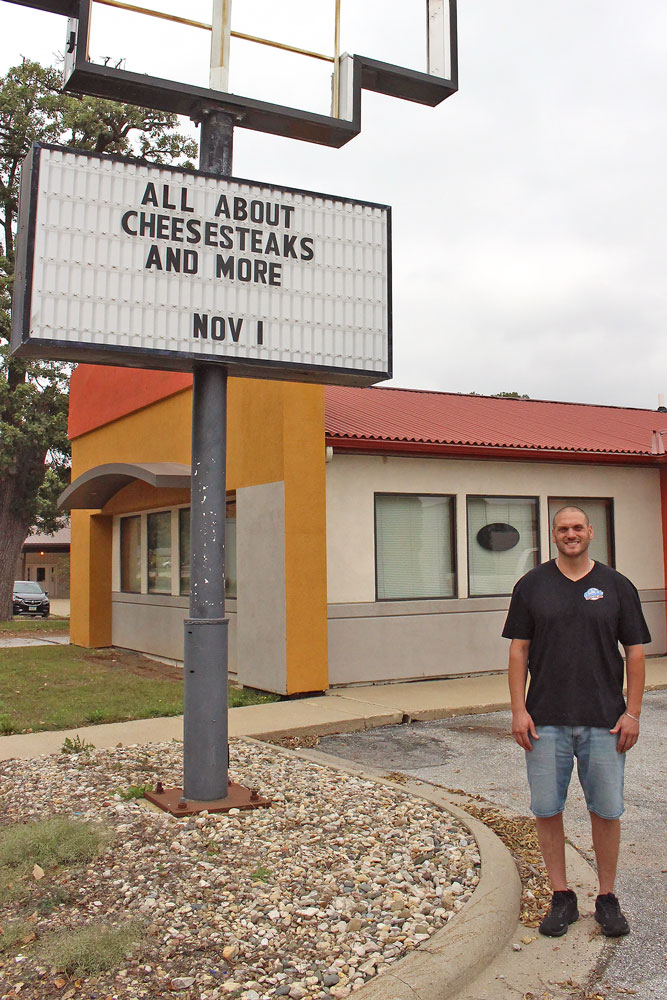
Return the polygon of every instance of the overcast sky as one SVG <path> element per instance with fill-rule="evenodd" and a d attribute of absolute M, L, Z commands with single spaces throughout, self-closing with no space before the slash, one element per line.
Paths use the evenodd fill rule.
<path fill-rule="evenodd" d="M 656 408 L 659 393 L 667 393 L 667 3 L 662 0 L 459 0 L 459 92 L 434 109 L 363 92 L 361 134 L 340 151 L 236 129 L 233 172 L 238 176 L 390 204 L 393 211 L 394 385 L 459 392 L 519 391 L 532 397 Z M 209 41 L 207 32 L 158 24 L 152 19 L 98 7 L 90 54 L 126 60 L 126 68 L 204 83 Z M 342 49 L 424 69 L 424 0 L 343 0 Z M 239 42 L 232 50 L 232 90 L 326 112 L 328 67 Z M 322 51 L 333 51 L 333 0 L 233 0 L 234 28 Z M 0 68 L 3 72 L 23 55 L 48 63 L 63 48 L 66 20 L 0 0 Z M 210 0 L 137 0 L 143 4 L 210 21 Z"/>

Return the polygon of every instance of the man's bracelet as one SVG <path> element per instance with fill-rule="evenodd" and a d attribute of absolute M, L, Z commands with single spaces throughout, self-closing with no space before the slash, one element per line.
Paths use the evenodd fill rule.
<path fill-rule="evenodd" d="M 623 713 L 635 721 L 639 723 L 639 717 L 633 715 L 627 711 Z"/>

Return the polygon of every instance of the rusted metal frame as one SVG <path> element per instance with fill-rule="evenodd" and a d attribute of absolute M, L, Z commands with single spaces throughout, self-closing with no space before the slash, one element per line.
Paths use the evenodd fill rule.
<path fill-rule="evenodd" d="M 195 815 L 203 811 L 211 813 L 221 813 L 228 812 L 233 809 L 246 810 L 271 807 L 271 800 L 259 794 L 257 789 L 244 787 L 230 780 L 228 786 L 228 793 L 225 798 L 213 800 L 184 800 L 181 788 L 165 788 L 161 782 L 157 782 L 155 790 L 144 794 L 145 799 L 165 811 L 176 817 Z"/>

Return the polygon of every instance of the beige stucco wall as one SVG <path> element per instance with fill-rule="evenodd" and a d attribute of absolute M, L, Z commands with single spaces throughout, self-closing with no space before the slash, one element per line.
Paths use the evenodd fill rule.
<path fill-rule="evenodd" d="M 540 560 L 549 559 L 548 496 L 612 497 L 614 501 L 614 528 L 617 568 L 632 579 L 640 590 L 643 608 L 654 641 L 647 648 L 648 654 L 664 654 L 667 643 L 659 475 L 657 470 L 553 463 L 426 459 L 336 455 L 327 466 L 327 547 L 329 618 L 329 679 L 331 686 L 438 677 L 505 669 L 508 644 L 500 635 L 509 601 L 508 597 L 470 598 L 467 592 L 466 498 L 467 494 L 537 496 L 540 501 Z M 374 496 L 376 492 L 455 494 L 456 498 L 458 597 L 449 600 L 375 601 Z"/>
<path fill-rule="evenodd" d="M 182 662 L 184 653 L 184 622 L 189 614 L 189 598 L 147 594 L 129 594 L 115 591 L 112 595 L 112 627 L 113 645 L 123 648 L 141 651 L 154 656 Z M 237 675 L 236 610 L 236 599 L 226 601 L 226 615 L 229 621 L 228 666 L 230 676 L 235 680 Z"/>
<path fill-rule="evenodd" d="M 327 466 L 327 572 L 329 605 L 375 601 L 374 492 L 456 494 L 458 597 L 467 598 L 466 494 L 539 496 L 541 525 L 541 561 L 549 559 L 549 528 L 546 514 L 548 496 L 613 497 L 617 570 L 630 577 L 639 589 L 645 590 L 665 587 L 662 545 L 659 473 L 657 469 L 557 463 L 383 457 L 336 454 Z"/>

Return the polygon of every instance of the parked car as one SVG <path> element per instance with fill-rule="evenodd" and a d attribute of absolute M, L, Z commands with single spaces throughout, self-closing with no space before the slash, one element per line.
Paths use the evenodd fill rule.
<path fill-rule="evenodd" d="M 50 602 L 48 596 L 37 582 L 29 581 L 15 581 L 13 593 L 13 615 L 19 615 L 23 614 L 38 615 L 47 618 L 50 612 Z"/>

